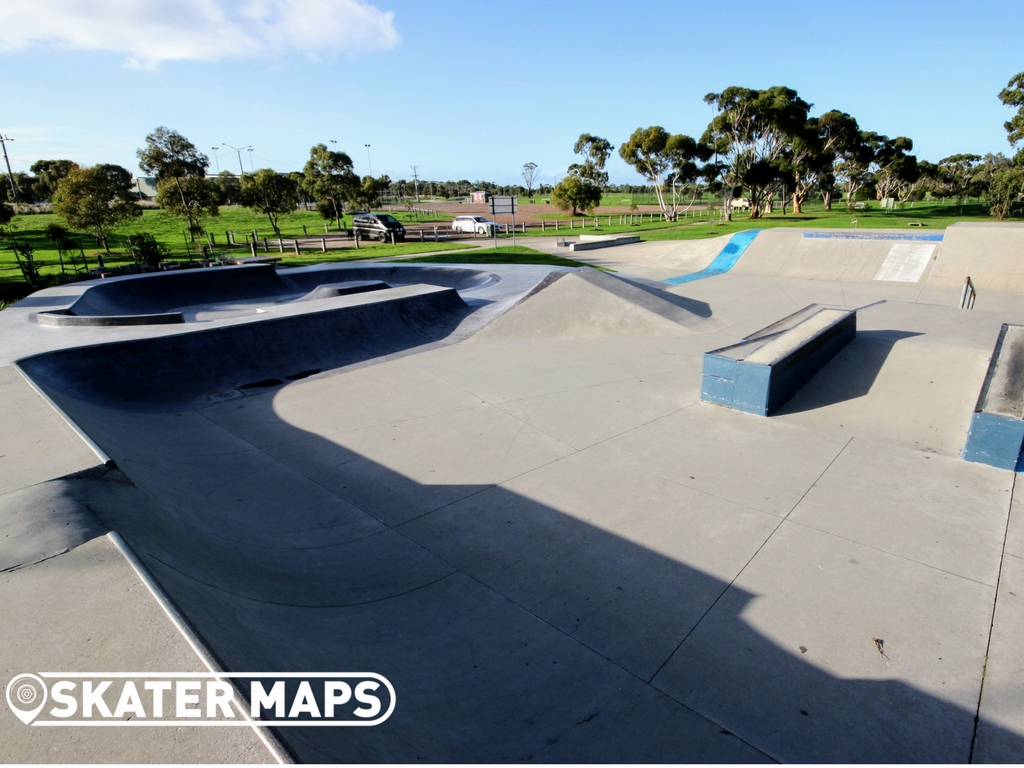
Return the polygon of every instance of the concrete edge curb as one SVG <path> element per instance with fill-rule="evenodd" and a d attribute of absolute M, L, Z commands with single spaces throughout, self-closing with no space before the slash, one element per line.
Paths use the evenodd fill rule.
<path fill-rule="evenodd" d="M 187 620 L 177 609 L 130 547 L 116 531 L 109 531 L 107 537 L 120 552 L 142 582 L 206 668 L 212 673 L 224 673 L 223 669 L 196 634 Z M 234 692 L 233 703 L 244 719 L 250 723 L 253 730 L 278 764 L 291 764 L 295 761 L 277 738 L 268 728 L 253 721 L 237 690 L 232 686 Z"/>

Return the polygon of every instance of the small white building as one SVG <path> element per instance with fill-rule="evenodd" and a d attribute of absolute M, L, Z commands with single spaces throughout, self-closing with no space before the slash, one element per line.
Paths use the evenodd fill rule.
<path fill-rule="evenodd" d="M 478 204 L 476 203 L 484 204 L 488 203 L 490 196 L 488 192 L 484 191 L 472 191 L 471 194 L 471 203 Z"/>

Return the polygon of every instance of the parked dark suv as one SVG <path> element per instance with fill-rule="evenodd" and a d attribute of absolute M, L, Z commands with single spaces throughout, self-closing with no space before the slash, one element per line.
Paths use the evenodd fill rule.
<path fill-rule="evenodd" d="M 354 233 L 362 239 L 376 239 L 382 242 L 389 241 L 393 233 L 395 242 L 405 240 L 405 230 L 398 220 L 388 214 L 379 214 L 359 213 L 354 215 L 352 228 Z"/>

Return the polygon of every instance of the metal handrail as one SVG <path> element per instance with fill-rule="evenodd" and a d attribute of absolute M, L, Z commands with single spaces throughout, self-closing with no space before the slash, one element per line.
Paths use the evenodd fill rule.
<path fill-rule="evenodd" d="M 961 293 L 960 306 L 961 309 L 973 309 L 975 304 L 976 292 L 971 279 L 970 276 L 967 276 Z"/>

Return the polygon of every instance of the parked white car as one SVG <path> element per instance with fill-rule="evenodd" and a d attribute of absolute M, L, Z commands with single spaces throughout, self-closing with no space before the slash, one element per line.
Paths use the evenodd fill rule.
<path fill-rule="evenodd" d="M 488 235 L 492 234 L 493 229 L 499 226 L 498 224 L 481 216 L 475 215 L 466 215 L 456 217 L 452 224 L 453 230 L 457 233 L 474 233 Z"/>

